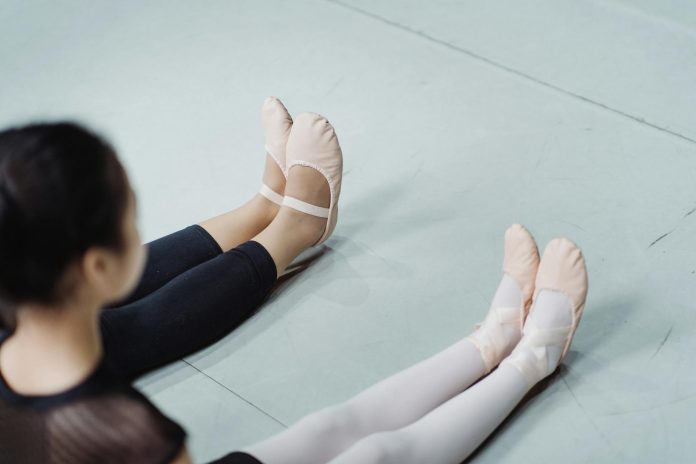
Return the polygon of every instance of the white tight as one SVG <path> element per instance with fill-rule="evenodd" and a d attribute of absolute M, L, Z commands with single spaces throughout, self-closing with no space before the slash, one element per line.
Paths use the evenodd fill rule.
<path fill-rule="evenodd" d="M 396 430 L 377 433 L 361 440 L 330 462 L 334 464 L 372 464 L 383 463 L 388 464 L 459 463 L 473 452 L 486 437 L 502 422 L 528 391 L 526 379 L 515 367 L 504 364 L 480 382 L 440 406 L 417 421 L 407 426 Z"/>
<path fill-rule="evenodd" d="M 474 344 L 466 338 L 431 357 L 376 384 L 344 403 L 326 408 L 307 416 L 283 432 L 242 450 L 266 464 L 317 464 L 321 463 L 360 464 L 386 463 L 410 464 L 433 464 L 460 463 L 496 428 L 531 388 L 527 378 L 513 365 L 504 363 L 475 385 L 469 387 L 486 372 L 482 356 Z M 542 306 L 534 315 L 540 325 L 553 325 L 559 302 L 543 293 Z M 519 295 L 504 277 L 494 300 L 503 304 L 519 304 Z M 511 333 L 511 343 L 516 344 L 520 337 Z"/>
<path fill-rule="evenodd" d="M 470 341 L 464 339 L 435 355 L 370 387 L 345 403 L 320 410 L 305 417 L 291 427 L 268 439 L 243 450 L 259 459 L 265 464 L 311 464 L 325 463 L 341 453 L 363 438 L 375 433 L 399 429 L 416 421 L 465 389 L 484 374 L 484 365 L 478 350 Z M 376 435 L 380 440 L 388 435 Z M 374 443 L 375 437 L 365 441 Z M 355 462 L 373 462 L 360 460 Z"/>

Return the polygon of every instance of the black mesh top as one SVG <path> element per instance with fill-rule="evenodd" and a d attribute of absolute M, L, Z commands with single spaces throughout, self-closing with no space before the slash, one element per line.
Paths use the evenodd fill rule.
<path fill-rule="evenodd" d="M 17 463 L 78 464 L 89 463 L 170 463 L 181 452 L 186 436 L 184 429 L 164 415 L 143 395 L 119 377 L 104 358 L 96 369 L 83 382 L 59 394 L 35 396 L 22 395 L 11 390 L 0 372 L 0 462 L 4 464 Z M 10 334 L 0 331 L 0 343 Z"/>

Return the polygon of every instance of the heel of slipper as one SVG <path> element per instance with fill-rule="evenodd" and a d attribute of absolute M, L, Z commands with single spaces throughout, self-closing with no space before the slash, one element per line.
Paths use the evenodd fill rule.
<path fill-rule="evenodd" d="M 326 228 L 324 233 L 317 243 L 314 244 L 313 247 L 319 246 L 327 240 L 332 234 L 336 226 L 338 217 L 338 204 L 336 204 L 333 209 L 328 220 Z"/>

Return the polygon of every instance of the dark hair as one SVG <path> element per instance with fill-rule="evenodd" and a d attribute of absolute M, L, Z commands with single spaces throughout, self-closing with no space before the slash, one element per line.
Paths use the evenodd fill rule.
<path fill-rule="evenodd" d="M 68 293 L 73 290 L 72 283 L 65 280 L 64 273 L 71 263 L 80 258 L 89 247 L 99 245 L 120 253 L 125 250 L 125 239 L 122 232 L 122 225 L 129 198 L 129 186 L 125 171 L 111 146 L 97 135 L 72 122 L 34 124 L 0 131 L 0 304 L 6 308 L 28 301 L 52 304 L 63 302 Z"/>

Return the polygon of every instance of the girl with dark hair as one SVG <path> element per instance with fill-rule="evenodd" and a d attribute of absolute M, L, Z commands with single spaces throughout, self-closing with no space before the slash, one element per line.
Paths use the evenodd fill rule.
<path fill-rule="evenodd" d="M 239 208 L 185 228 L 142 246 L 136 224 L 137 198 L 113 149 L 101 138 L 77 124 L 64 123 L 32 125 L 0 131 L 0 299 L 5 329 L 0 338 L 0 462 L 82 463 L 95 462 L 162 463 L 187 462 L 183 429 L 160 412 L 129 384 L 140 375 L 200 349 L 228 333 L 250 315 L 267 296 L 277 278 L 303 250 L 323 243 L 335 229 L 342 173 L 342 153 L 332 125 L 320 115 L 304 112 L 293 122 L 280 100 L 268 98 L 261 109 L 268 152 L 261 191 Z M 226 456 L 227 462 L 247 462 L 244 452 Z"/>
<path fill-rule="evenodd" d="M 269 96 L 262 111 L 266 140 L 266 167 L 260 193 L 239 208 L 141 246 L 135 222 L 136 201 L 126 175 L 110 146 L 93 134 L 73 124 L 36 125 L 0 132 L 0 300 L 7 329 L 0 339 L 0 459 L 5 462 L 89 463 L 93 462 L 188 463 L 183 429 L 165 416 L 129 384 L 137 376 L 201 348 L 232 330 L 264 300 L 276 279 L 302 250 L 323 243 L 335 229 L 342 176 L 342 154 L 334 130 L 324 117 L 304 112 L 293 121 L 280 101 Z M 587 291 L 587 274 L 583 254 L 569 239 L 551 240 L 540 258 L 535 240 L 526 228 L 514 224 L 505 233 L 503 275 L 486 317 L 471 334 L 435 355 L 370 387 L 344 403 L 314 412 L 275 436 L 218 459 L 217 464 L 410 463 L 458 463 L 467 457 L 502 421 L 535 384 L 555 371 L 567 354 L 584 309 Z"/>

